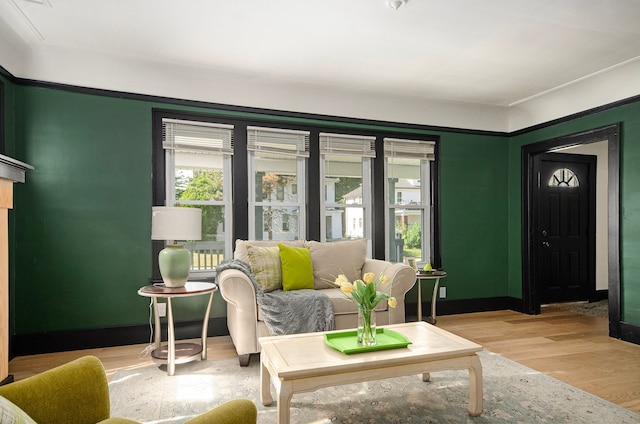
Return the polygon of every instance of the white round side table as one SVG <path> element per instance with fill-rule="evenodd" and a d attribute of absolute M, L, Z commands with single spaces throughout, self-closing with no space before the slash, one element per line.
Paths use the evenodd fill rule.
<path fill-rule="evenodd" d="M 144 286 L 138 290 L 138 295 L 152 298 L 155 322 L 154 341 L 155 349 L 150 353 L 155 362 L 167 365 L 167 375 L 175 375 L 175 365 L 192 361 L 199 358 L 206 361 L 207 353 L 207 336 L 209 316 L 213 296 L 217 288 L 217 284 L 204 282 L 187 282 L 184 287 L 170 288 L 161 283 Z M 175 343 L 175 332 L 172 305 L 172 299 L 177 298 L 202 295 L 208 294 L 209 298 L 203 322 L 201 341 L 200 345 L 193 343 Z M 167 310 L 168 340 L 166 346 L 161 343 L 161 332 L 160 319 L 157 298 L 167 298 Z"/>

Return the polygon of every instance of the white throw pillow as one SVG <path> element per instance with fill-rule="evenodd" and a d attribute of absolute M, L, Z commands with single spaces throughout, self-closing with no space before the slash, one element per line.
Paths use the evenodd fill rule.
<path fill-rule="evenodd" d="M 335 287 L 333 283 L 339 274 L 344 274 L 350 282 L 362 278 L 362 270 L 366 259 L 367 249 L 367 239 L 360 239 L 346 241 L 326 242 L 309 241 L 307 244 L 310 248 L 312 262 L 314 275 L 314 285 L 315 289 L 325 289 L 331 287 Z"/>

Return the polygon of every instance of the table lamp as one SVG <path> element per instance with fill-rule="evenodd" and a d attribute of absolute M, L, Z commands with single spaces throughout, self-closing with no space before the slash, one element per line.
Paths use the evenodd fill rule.
<path fill-rule="evenodd" d="M 201 240 L 201 209 L 184 207 L 152 207 L 152 240 L 159 240 L 172 241 L 173 243 L 166 245 L 164 249 L 160 251 L 158 258 L 160 272 L 165 285 L 169 287 L 183 287 L 187 281 L 191 267 L 191 253 L 181 244 L 176 241 L 189 240 Z"/>

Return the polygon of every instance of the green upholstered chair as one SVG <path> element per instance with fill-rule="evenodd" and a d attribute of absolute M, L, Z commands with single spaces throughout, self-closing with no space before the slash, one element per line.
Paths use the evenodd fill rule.
<path fill-rule="evenodd" d="M 0 395 L 21 409 L 38 424 L 49 423 L 55 424 L 66 423 L 135 423 L 135 421 L 123 418 L 110 418 L 110 403 L 108 383 L 104 368 L 100 360 L 93 356 L 86 356 L 31 377 L 0 387 Z M 230 401 L 188 421 L 189 424 L 217 423 L 228 424 L 255 424 L 257 420 L 257 409 L 252 401 L 245 399 L 239 399 Z"/>

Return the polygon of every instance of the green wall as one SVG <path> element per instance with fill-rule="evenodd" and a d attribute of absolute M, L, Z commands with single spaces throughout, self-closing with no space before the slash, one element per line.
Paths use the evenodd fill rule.
<path fill-rule="evenodd" d="M 441 282 L 447 289 L 447 299 L 468 299 L 507 296 L 507 228 L 504 224 L 507 218 L 507 200 L 505 195 L 507 187 L 507 151 L 508 141 L 506 137 L 453 134 L 443 134 L 440 147 L 441 173 L 440 185 L 441 201 L 441 242 L 442 264 L 448 275 Z"/>
<path fill-rule="evenodd" d="M 637 277 L 640 273 L 640 166 L 640 102 L 622 106 L 510 138 L 508 158 L 509 170 L 508 208 L 509 212 L 509 296 L 521 298 L 522 294 L 521 285 L 521 232 L 521 146 L 576 133 L 612 124 L 621 123 L 622 131 L 620 137 L 620 235 L 621 303 L 622 321 L 636 325 L 640 324 L 640 281 Z"/>
<path fill-rule="evenodd" d="M 4 127 L 1 128 L 4 142 L 4 151 L 0 152 L 5 155 L 11 157 L 16 157 L 14 148 L 15 144 L 15 85 L 7 79 L 0 75 L 0 82 L 2 86 L 3 99 L 0 112 L 2 115 Z M 14 298 L 11 294 L 15 291 L 13 276 L 15 271 L 15 249 L 11 247 L 15 238 L 15 212 L 11 209 L 8 214 L 9 218 L 8 234 L 10 247 L 9 252 L 9 306 L 10 326 L 13 322 L 13 317 L 15 314 Z M 14 184 L 14 193 L 20 190 L 23 184 Z"/>
<path fill-rule="evenodd" d="M 146 324 L 148 318 L 148 300 L 135 294 L 139 287 L 146 284 L 151 275 L 150 211 L 152 203 L 151 180 L 151 126 L 152 108 L 189 110 L 248 118 L 256 114 L 186 107 L 39 87 L 16 85 L 13 110 L 4 117 L 15 122 L 15 157 L 36 167 L 27 176 L 27 182 L 16 190 L 15 270 L 11 277 L 14 288 L 14 334 L 21 335 L 56 331 Z M 447 300 L 507 296 L 507 211 L 508 137 L 430 131 L 426 133 L 442 136 L 440 146 L 442 261 L 449 275 L 443 282 L 447 289 Z M 198 320 L 205 300 L 194 299 L 176 307 L 178 320 Z M 226 315 L 224 302 L 218 294 L 214 299 L 212 317 Z M 309 123 L 314 121 L 293 118 L 277 119 Z"/>
<path fill-rule="evenodd" d="M 13 331 L 16 335 L 145 324 L 148 319 L 148 300 L 137 295 L 137 291 L 151 276 L 150 210 L 152 202 L 151 187 L 151 124 L 152 108 L 184 110 L 246 118 L 263 115 L 174 105 L 15 84 L 3 78 L 6 154 L 35 166 L 27 175 L 27 183 L 15 185 L 15 209 L 10 214 L 12 243 L 10 279 Z M 424 132 L 440 136 L 440 218 L 442 264 L 449 276 L 441 282 L 447 287 L 447 300 L 501 297 L 522 298 L 520 221 L 521 217 L 521 146 L 621 121 L 621 288 L 623 321 L 640 325 L 640 285 L 635 277 L 640 271 L 640 190 L 636 189 L 640 176 L 640 106 L 638 102 L 512 137 L 431 131 Z M 205 299 L 194 298 L 176 307 L 179 320 L 199 320 Z M 218 294 L 214 301 L 212 317 L 225 316 L 225 303 Z M 273 117 L 277 120 L 310 124 L 321 121 Z M 407 297 L 415 302 L 415 288 Z M 376 127 L 359 124 L 358 128 Z"/>
<path fill-rule="evenodd" d="M 0 112 L 3 114 L 4 122 L 3 134 L 5 143 L 5 151 L 0 153 L 12 157 L 16 155 L 13 149 L 15 144 L 14 140 L 15 138 L 15 110 L 14 105 L 15 101 L 15 88 L 14 84 L 0 75 L 0 83 L 2 84 L 3 98 L 2 110 Z"/>
<path fill-rule="evenodd" d="M 151 275 L 150 213 L 152 204 L 151 179 L 151 104 L 138 101 L 74 93 L 66 91 L 20 86 L 16 88 L 16 157 L 34 166 L 35 170 L 28 173 L 27 182 L 16 191 L 16 235 L 15 240 L 16 262 L 14 276 L 14 334 L 27 334 L 63 330 L 120 326 L 145 323 L 148 318 L 148 299 L 137 296 L 137 289 L 148 282 Z M 195 300 L 186 303 L 186 311 L 175 312 L 184 319 L 199 319 L 204 305 Z M 225 312 L 220 298 L 212 316 Z"/>

